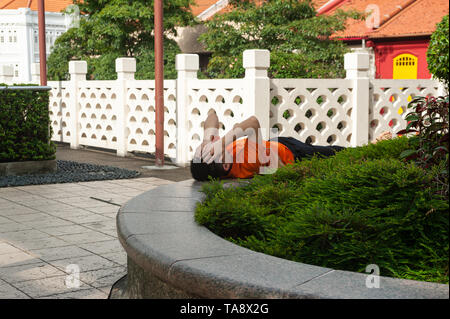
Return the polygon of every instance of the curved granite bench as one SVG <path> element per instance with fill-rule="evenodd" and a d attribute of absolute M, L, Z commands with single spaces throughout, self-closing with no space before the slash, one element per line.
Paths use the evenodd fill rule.
<path fill-rule="evenodd" d="M 194 221 L 194 211 L 197 203 L 205 197 L 199 191 L 202 183 L 187 181 L 162 186 L 146 192 L 134 198 L 121 207 L 117 216 L 117 226 L 119 239 L 128 256 L 128 273 L 122 297 L 131 298 L 449 298 L 449 285 L 379 277 L 379 288 L 366 288 L 366 281 L 369 274 L 335 270 L 286 260 L 255 252 L 233 244 L 219 237 Z"/>

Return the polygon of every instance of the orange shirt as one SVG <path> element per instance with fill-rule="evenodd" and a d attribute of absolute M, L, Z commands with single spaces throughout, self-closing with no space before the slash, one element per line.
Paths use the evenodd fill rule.
<path fill-rule="evenodd" d="M 225 159 L 225 162 L 230 162 L 232 157 L 233 164 L 231 169 L 227 176 L 230 178 L 250 178 L 260 173 L 260 168 L 266 166 L 270 166 L 271 162 L 277 160 L 277 156 L 273 157 L 274 154 L 278 156 L 281 161 L 285 164 L 294 163 L 294 157 L 291 151 L 283 144 L 273 141 L 263 141 L 262 145 L 248 139 L 248 138 L 244 138 L 235 141 L 225 147 L 229 157 Z M 271 164 L 278 165 L 278 162 Z"/>

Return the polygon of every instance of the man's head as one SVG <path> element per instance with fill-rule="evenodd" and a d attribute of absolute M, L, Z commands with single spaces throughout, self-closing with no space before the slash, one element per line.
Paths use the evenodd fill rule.
<path fill-rule="evenodd" d="M 190 167 L 191 173 L 193 178 L 199 181 L 207 181 L 209 176 L 213 178 L 222 178 L 226 176 L 229 172 L 231 170 L 232 164 L 228 163 L 225 164 L 212 162 L 211 164 L 204 163 L 199 160 L 193 160 Z"/>

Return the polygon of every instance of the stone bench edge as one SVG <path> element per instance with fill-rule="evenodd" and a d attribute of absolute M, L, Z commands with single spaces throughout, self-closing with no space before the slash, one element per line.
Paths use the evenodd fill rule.
<path fill-rule="evenodd" d="M 204 298 L 329 298 L 356 299 L 367 298 L 410 299 L 449 299 L 449 285 L 393 278 L 379 276 L 380 287 L 367 288 L 366 284 L 370 274 L 343 271 L 299 263 L 255 252 L 226 241 L 202 226 L 195 224 L 194 213 L 196 203 L 205 197 L 198 193 L 201 184 L 192 180 L 185 181 L 157 187 L 134 198 L 121 207 L 117 215 L 117 227 L 118 237 L 128 256 L 128 261 L 134 263 L 157 278 L 166 285 L 173 287 L 177 291 L 183 291 L 188 296 Z M 173 255 L 170 249 L 161 249 L 148 238 L 156 237 L 158 241 L 173 240 L 174 234 L 160 230 L 162 224 L 167 226 L 179 219 L 189 220 L 177 224 L 177 234 L 186 235 L 194 242 L 201 245 L 200 250 L 207 251 L 206 255 L 184 255 L 175 249 Z M 189 207 L 180 211 L 178 206 L 170 210 L 170 205 L 176 206 L 180 201 Z M 133 228 L 144 226 L 144 230 L 133 234 Z M 303 278 L 288 284 L 286 282 L 287 278 Z M 184 237 L 180 237 L 180 245 L 185 244 Z M 160 205 L 148 205 L 156 200 Z M 225 248 L 220 252 L 221 244 Z M 186 234 L 181 228 L 186 227 Z M 224 268 L 233 267 L 232 271 Z M 261 278 L 268 275 L 272 278 Z"/>

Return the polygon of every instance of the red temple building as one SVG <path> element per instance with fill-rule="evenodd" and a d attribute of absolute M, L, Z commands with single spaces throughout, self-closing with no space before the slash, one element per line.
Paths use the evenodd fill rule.
<path fill-rule="evenodd" d="M 449 11 L 449 4 L 447 0 L 331 0 L 317 9 L 319 14 L 330 14 L 339 9 L 347 10 L 351 9 L 371 13 L 365 22 L 352 20 L 348 22 L 348 26 L 345 31 L 334 36 L 344 41 L 353 48 L 366 48 L 372 56 L 372 74 L 375 78 L 388 79 L 427 79 L 432 78 L 427 66 L 426 54 L 431 34 L 435 31 L 436 26 Z"/>

